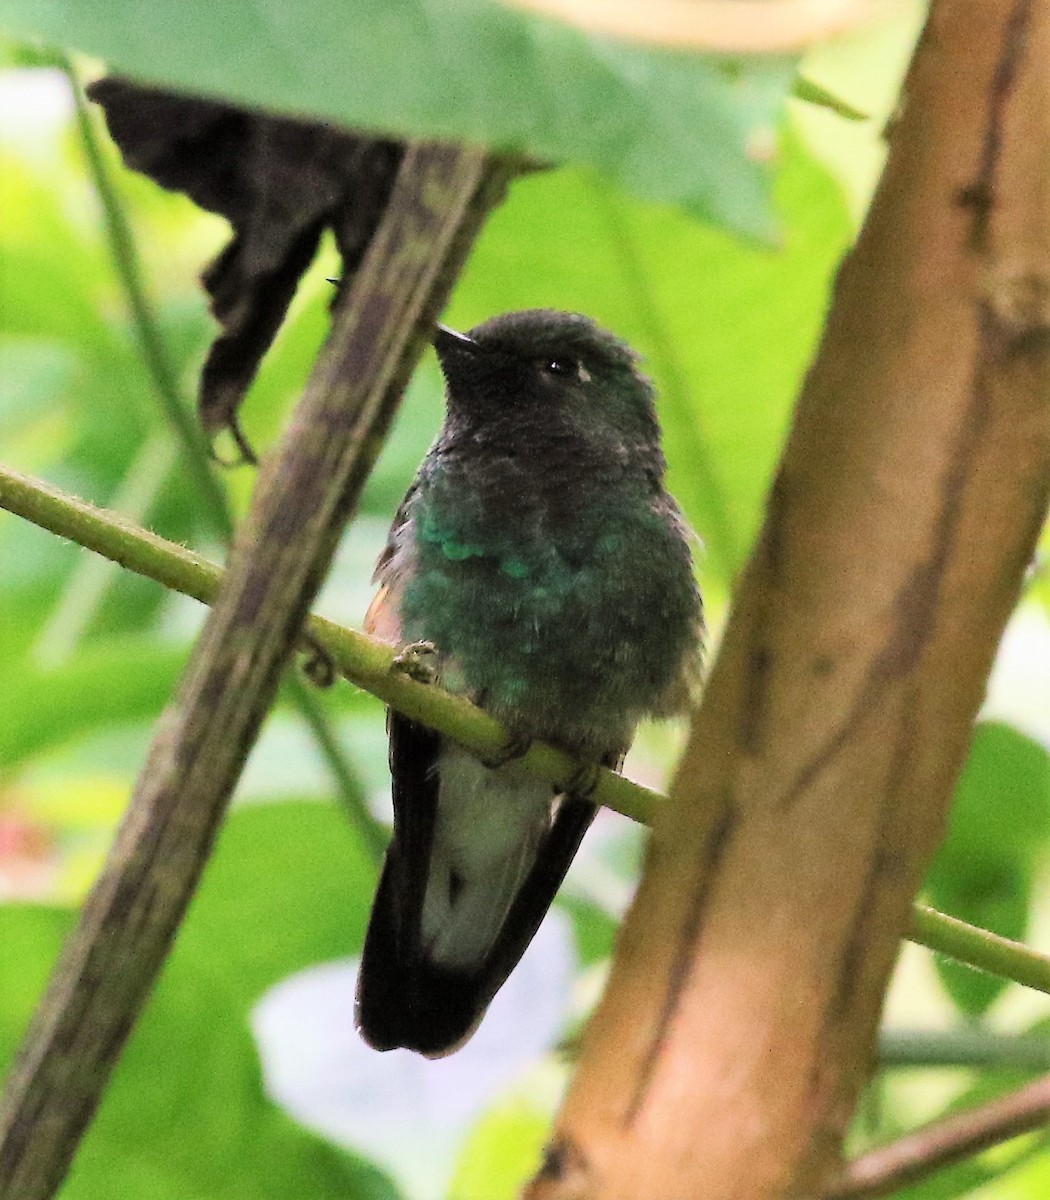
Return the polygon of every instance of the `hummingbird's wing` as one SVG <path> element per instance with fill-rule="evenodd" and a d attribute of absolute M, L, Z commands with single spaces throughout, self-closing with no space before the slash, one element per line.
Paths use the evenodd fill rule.
<path fill-rule="evenodd" d="M 482 809 L 470 809 L 471 798 L 442 792 L 441 763 L 458 782 L 462 777 L 441 736 L 393 712 L 389 720 L 394 806 L 394 834 L 383 869 L 366 937 L 358 985 L 356 1018 L 363 1037 L 377 1049 L 406 1047 L 433 1058 L 449 1053 L 467 1039 L 537 931 L 594 816 L 596 806 L 576 798 L 545 795 L 545 810 L 537 836 L 525 835 L 491 857 L 460 877 L 447 863 L 460 850 L 459 863 L 479 858 L 470 848 L 448 844 L 448 810 L 466 804 L 469 824 Z M 477 763 L 482 789 L 474 796 L 498 820 L 505 813 L 513 827 L 515 797 L 501 795 L 503 767 L 492 771 Z"/>
<path fill-rule="evenodd" d="M 538 930 L 560 887 L 584 836 L 597 812 L 595 805 L 575 797 L 561 796 L 550 829 L 536 856 L 531 869 L 516 897 L 486 961 L 483 975 L 477 982 L 474 999 L 479 1019 L 496 993 L 517 964 Z"/>
<path fill-rule="evenodd" d="M 388 716 L 394 825 L 366 936 L 358 982 L 356 1020 L 364 1038 L 377 1049 L 410 1048 L 433 1058 L 451 1052 L 471 1035 L 494 996 L 522 956 L 546 914 L 596 810 L 592 804 L 573 797 L 555 797 L 545 783 L 515 776 L 512 767 L 491 769 L 426 727 L 392 712 Z M 402 593 L 414 568 L 411 507 L 415 484 L 398 511 L 374 577 L 380 588 L 365 618 L 367 632 L 395 643 L 403 640 L 399 614 Z"/>
<path fill-rule="evenodd" d="M 356 1001 L 356 1021 L 366 1040 L 379 1050 L 405 1045 L 403 1029 L 429 1003 L 419 973 L 422 912 L 437 810 L 439 782 L 434 771 L 441 736 L 391 711 L 388 715 L 395 830 L 385 858 L 365 940 Z"/>
<path fill-rule="evenodd" d="M 384 641 L 396 643 L 401 641 L 401 625 L 399 615 L 401 595 L 407 576 L 411 573 L 412 565 L 410 550 L 412 537 L 411 506 L 418 488 L 418 481 L 413 481 L 395 514 L 384 548 L 377 562 L 371 581 L 380 585 L 365 615 L 364 631 Z"/>

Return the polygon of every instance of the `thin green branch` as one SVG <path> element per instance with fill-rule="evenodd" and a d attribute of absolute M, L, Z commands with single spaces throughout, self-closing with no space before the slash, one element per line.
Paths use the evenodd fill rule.
<path fill-rule="evenodd" d="M 112 581 L 119 573 L 114 564 L 98 557 L 84 556 L 78 560 L 65 583 L 58 601 L 35 641 L 34 656 L 41 666 L 55 667 L 73 653 L 98 613 Z M 136 520 L 145 521 L 160 491 L 167 481 L 176 460 L 176 452 L 166 431 L 151 432 L 143 441 L 123 480 L 110 499 L 112 508 Z"/>
<path fill-rule="evenodd" d="M 111 258 L 132 317 L 132 324 L 155 396 L 180 449 L 182 457 L 202 503 L 208 524 L 222 541 L 229 543 L 235 526 L 225 490 L 216 478 L 205 435 L 185 402 L 165 339 L 148 297 L 135 238 L 122 201 L 107 164 L 76 69 L 67 57 L 62 62 L 72 90 L 79 133 L 90 173 L 102 205 Z M 386 842 L 381 828 L 368 811 L 350 763 L 334 732 L 321 704 L 300 681 L 294 681 L 288 693 L 311 732 L 330 771 L 339 801 L 373 856 L 377 845 Z"/>
<path fill-rule="evenodd" d="M 1040 1034 L 1002 1035 L 975 1028 L 959 1028 L 947 1030 L 918 1030 L 886 1029 L 879 1036 L 879 1066 L 884 1069 L 935 1067 L 952 1067 L 1050 1072 L 1050 1042 Z"/>
<path fill-rule="evenodd" d="M 285 682 L 286 687 L 312 732 L 337 780 L 337 796 L 349 823 L 359 836 L 377 871 L 382 862 L 386 848 L 387 839 L 381 827 L 368 809 L 363 783 L 353 772 L 336 739 L 329 721 L 316 696 L 295 674 L 290 673 Z"/>
<path fill-rule="evenodd" d="M 224 572 L 216 564 L 53 487 L 0 466 L 0 507 L 175 590 L 210 605 L 217 593 Z M 310 617 L 305 628 L 313 640 L 322 647 L 345 678 L 404 714 L 440 731 L 484 758 L 494 757 L 506 744 L 508 734 L 498 722 L 464 698 L 414 680 L 394 666 L 394 648 L 316 615 Z M 976 968 L 1050 995 L 1050 956 L 917 904 L 908 939 Z M 650 823 L 661 795 L 604 768 L 593 796 L 595 801 L 641 823 Z M 557 786 L 571 778 L 578 765 L 568 756 L 550 746 L 535 743 L 521 761 L 523 768 Z"/>
<path fill-rule="evenodd" d="M 0 466 L 0 507 L 200 602 L 212 604 L 224 575 L 222 568 L 191 551 L 144 530 L 115 515 L 9 469 Z M 403 713 L 437 729 L 487 759 L 496 756 L 506 744 L 507 734 L 498 722 L 465 699 L 414 680 L 393 666 L 394 648 L 316 615 L 309 618 L 305 630 L 347 679 Z M 649 821 L 659 794 L 604 769 L 594 799 L 644 824 Z M 522 760 L 524 765 L 555 785 L 571 778 L 578 765 L 565 753 L 536 744 Z"/>
<path fill-rule="evenodd" d="M 975 927 L 923 905 L 917 904 L 914 909 L 910 940 L 961 962 L 976 966 L 990 974 L 1009 979 L 1035 990 L 1050 994 L 1050 957 L 1035 953 L 1023 944 Z"/>

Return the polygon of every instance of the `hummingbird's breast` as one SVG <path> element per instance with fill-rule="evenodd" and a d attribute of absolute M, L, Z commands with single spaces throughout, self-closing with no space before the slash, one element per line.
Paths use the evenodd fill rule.
<path fill-rule="evenodd" d="M 671 498 L 640 481 L 610 480 L 602 487 L 561 479 L 556 504 L 525 473 L 511 470 L 494 489 L 438 472 L 419 486 L 404 536 L 413 563 L 401 597 L 400 621 L 406 639 L 432 641 L 450 667 L 445 684 L 470 695 L 516 732 L 560 744 L 574 752 L 601 757 L 622 752 L 641 717 L 661 709 L 661 701 L 698 649 L 700 606 L 685 529 Z"/>

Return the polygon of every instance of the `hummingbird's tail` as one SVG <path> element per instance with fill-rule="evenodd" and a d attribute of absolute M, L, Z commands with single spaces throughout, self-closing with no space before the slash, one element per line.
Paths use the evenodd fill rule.
<path fill-rule="evenodd" d="M 457 1048 L 472 1034 L 490 1002 L 533 938 L 596 811 L 592 804 L 570 797 L 553 798 L 547 786 L 514 774 L 512 768 L 485 769 L 475 758 L 410 720 L 391 713 L 390 736 L 395 824 L 367 932 L 358 984 L 356 1019 L 364 1039 L 377 1049 L 410 1048 L 429 1057 L 439 1057 Z"/>

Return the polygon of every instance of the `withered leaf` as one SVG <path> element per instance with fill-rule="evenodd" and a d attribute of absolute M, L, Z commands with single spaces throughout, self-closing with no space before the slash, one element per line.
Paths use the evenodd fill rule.
<path fill-rule="evenodd" d="M 201 277 L 222 331 L 213 343 L 202 371 L 199 396 L 200 417 L 209 437 L 228 429 L 247 461 L 255 458 L 237 422 L 238 409 L 283 320 L 300 279 L 315 254 L 324 228 L 331 228 L 343 263 L 342 289 L 357 268 L 385 206 L 404 149 L 401 143 L 357 134 L 329 124 L 275 116 L 229 104 L 142 86 L 120 77 L 106 77 L 91 85 L 87 94 L 103 107 L 108 127 L 127 164 L 168 189 L 183 192 L 201 207 L 224 216 L 233 225 L 234 237 Z"/>

